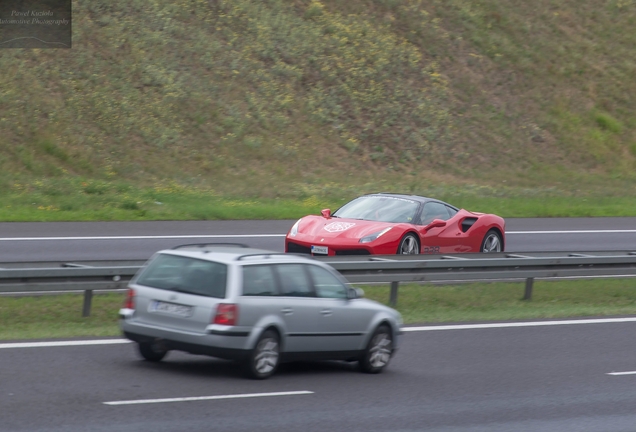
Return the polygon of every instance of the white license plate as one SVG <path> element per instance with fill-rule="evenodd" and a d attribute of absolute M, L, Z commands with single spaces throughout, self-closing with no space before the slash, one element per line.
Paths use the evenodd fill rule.
<path fill-rule="evenodd" d="M 178 304 L 160 301 L 153 301 L 150 305 L 150 312 L 159 312 L 182 317 L 190 317 L 193 312 L 193 307 L 189 306 Z"/>
<path fill-rule="evenodd" d="M 323 254 L 328 255 L 328 247 L 324 246 L 318 246 L 312 245 L 311 248 L 311 252 L 314 254 Z"/>

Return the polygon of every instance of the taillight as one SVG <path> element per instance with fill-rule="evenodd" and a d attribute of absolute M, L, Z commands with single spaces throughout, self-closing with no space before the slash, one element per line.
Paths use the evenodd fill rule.
<path fill-rule="evenodd" d="M 235 325 L 238 320 L 238 306 L 235 304 L 224 304 L 222 303 L 217 306 L 217 310 L 213 320 L 213 324 L 227 325 L 231 326 Z"/>
<path fill-rule="evenodd" d="M 124 305 L 124 308 L 129 309 L 135 309 L 135 291 L 132 289 L 128 289 Z"/>

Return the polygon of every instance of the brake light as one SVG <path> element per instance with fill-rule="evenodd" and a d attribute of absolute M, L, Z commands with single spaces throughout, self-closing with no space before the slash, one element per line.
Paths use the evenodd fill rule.
<path fill-rule="evenodd" d="M 128 289 L 124 305 L 124 308 L 129 309 L 135 309 L 135 291 L 132 289 Z"/>
<path fill-rule="evenodd" d="M 232 326 L 235 325 L 238 320 L 238 306 L 235 304 L 224 304 L 222 303 L 217 306 L 217 310 L 213 320 L 213 324 L 216 324 Z"/>

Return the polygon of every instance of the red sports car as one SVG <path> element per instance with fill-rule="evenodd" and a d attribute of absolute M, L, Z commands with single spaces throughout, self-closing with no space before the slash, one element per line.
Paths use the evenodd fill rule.
<path fill-rule="evenodd" d="M 503 252 L 505 243 L 505 222 L 503 218 L 492 214 L 469 212 L 438 200 L 419 196 L 388 193 L 376 193 L 359 197 L 346 204 L 332 214 L 329 209 L 322 210 L 321 216 L 311 215 L 303 217 L 292 226 L 285 239 L 285 252 L 319 255 L 415 254 L 479 252 Z"/>

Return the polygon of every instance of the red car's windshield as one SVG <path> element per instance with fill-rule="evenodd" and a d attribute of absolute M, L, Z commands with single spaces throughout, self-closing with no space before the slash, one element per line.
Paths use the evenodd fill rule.
<path fill-rule="evenodd" d="M 415 201 L 397 197 L 383 196 L 368 196 L 358 198 L 344 205 L 333 214 L 334 217 L 397 223 L 413 223 L 419 204 Z"/>

